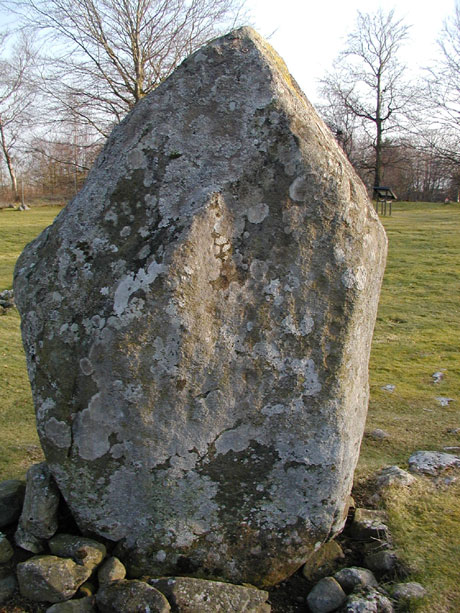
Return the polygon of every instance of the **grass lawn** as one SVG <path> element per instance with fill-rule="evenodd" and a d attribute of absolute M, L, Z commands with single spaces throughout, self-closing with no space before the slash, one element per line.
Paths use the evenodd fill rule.
<path fill-rule="evenodd" d="M 356 476 L 357 490 L 365 490 L 367 478 L 382 466 L 393 464 L 406 468 L 408 457 L 416 450 L 441 450 L 445 446 L 460 446 L 460 435 L 447 432 L 460 426 L 460 242 L 460 205 L 441 205 L 421 203 L 399 203 L 393 206 L 393 216 L 381 218 L 389 236 L 389 255 L 375 331 L 370 369 L 371 396 L 366 431 L 381 427 L 390 437 L 379 442 L 365 436 Z M 434 488 L 426 479 L 408 493 L 396 493 L 387 500 L 391 529 L 396 542 L 412 571 L 410 578 L 424 584 L 429 593 L 425 602 L 411 609 L 427 613 L 460 612 L 460 583 L 457 578 L 460 559 L 460 484 Z M 0 366 L 2 374 L 0 390 L 0 480 L 23 475 L 27 466 L 41 458 L 34 422 L 32 404 L 19 333 L 19 318 L 15 311 L 0 317 Z M 43 207 L 23 213 L 7 210 L 0 212 L 0 290 L 11 287 L 13 265 L 23 246 L 52 221 L 59 208 Z M 436 372 L 443 372 L 444 378 L 435 385 L 432 376 Z M 446 406 L 441 406 L 438 397 L 455 399 Z M 381 389 L 388 384 L 396 386 L 392 392 Z"/>

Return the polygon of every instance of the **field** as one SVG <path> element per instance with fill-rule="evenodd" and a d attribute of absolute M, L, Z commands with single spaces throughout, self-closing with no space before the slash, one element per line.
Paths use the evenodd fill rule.
<path fill-rule="evenodd" d="M 369 478 L 380 467 L 394 463 L 406 469 L 409 456 L 416 450 L 441 450 L 446 446 L 460 446 L 460 435 L 449 431 L 460 427 L 460 245 L 459 241 L 460 206 L 422 203 L 399 203 L 393 207 L 393 216 L 381 218 L 389 236 L 389 254 L 374 337 L 370 369 L 371 396 L 366 432 L 381 428 L 390 435 L 384 440 L 364 439 L 355 481 L 357 501 L 364 499 L 369 492 Z M 429 591 L 426 601 L 411 610 L 442 613 L 460 611 L 460 583 L 457 576 L 460 559 L 460 486 L 458 482 L 434 487 L 428 480 L 422 479 L 417 487 L 406 493 L 393 494 L 386 502 L 390 518 L 390 526 L 400 552 L 411 570 L 409 579 L 420 581 Z M 0 391 L 0 479 L 22 476 L 29 464 L 40 460 L 41 454 L 35 430 L 32 404 L 20 339 L 18 314 L 11 311 L 0 317 L 0 367 L 2 373 Z M 0 291 L 11 287 L 14 263 L 23 246 L 52 221 L 59 208 L 35 208 L 25 213 L 8 210 L 0 211 Z M 443 372 L 442 380 L 435 384 L 432 375 L 436 372 Z M 444 407 L 439 398 L 454 399 Z M 388 385 L 395 385 L 393 392 L 381 389 Z"/>

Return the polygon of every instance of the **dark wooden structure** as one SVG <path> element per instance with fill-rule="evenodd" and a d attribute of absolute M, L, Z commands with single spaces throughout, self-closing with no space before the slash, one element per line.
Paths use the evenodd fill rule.
<path fill-rule="evenodd" d="M 379 213 L 379 203 L 380 205 L 380 214 L 385 215 L 387 214 L 387 206 L 390 217 L 392 213 L 392 201 L 398 199 L 394 193 L 391 188 L 387 187 L 379 186 L 375 186 L 373 189 L 373 196 L 376 202 L 375 207 L 377 213 Z"/>

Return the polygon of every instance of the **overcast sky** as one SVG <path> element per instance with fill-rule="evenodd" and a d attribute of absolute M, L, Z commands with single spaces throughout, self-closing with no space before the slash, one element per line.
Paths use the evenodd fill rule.
<path fill-rule="evenodd" d="M 336 55 L 343 47 L 346 36 L 354 27 L 357 10 L 364 12 L 372 12 L 380 7 L 387 12 L 395 7 L 395 15 L 404 19 L 405 24 L 412 25 L 409 40 L 403 52 L 403 57 L 411 71 L 415 74 L 419 67 L 427 64 L 436 52 L 435 42 L 439 35 L 445 18 L 454 13 L 454 0 L 381 0 L 381 2 L 371 2 L 367 0 L 248 0 L 247 5 L 251 10 L 254 26 L 264 37 L 272 34 L 270 42 L 284 59 L 293 75 L 308 97 L 313 102 L 318 99 L 317 90 L 317 81 L 331 65 Z"/>

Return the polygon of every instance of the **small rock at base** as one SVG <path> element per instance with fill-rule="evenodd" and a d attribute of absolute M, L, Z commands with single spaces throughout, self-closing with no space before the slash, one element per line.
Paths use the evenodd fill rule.
<path fill-rule="evenodd" d="M 5 564 L 13 557 L 14 553 L 13 549 L 9 541 L 5 535 L 0 532 L 0 564 Z"/>
<path fill-rule="evenodd" d="M 127 613 L 128 611 L 133 613 L 149 611 L 152 613 L 168 613 L 171 609 L 169 604 L 165 596 L 155 588 L 142 581 L 136 580 L 122 580 L 102 586 L 96 595 L 96 601 L 98 608 L 101 613 Z"/>
<path fill-rule="evenodd" d="M 33 557 L 17 566 L 17 576 L 21 595 L 33 601 L 56 603 L 66 600 L 72 597 L 91 574 L 91 570 L 77 564 L 72 560 L 49 555 L 43 555 Z"/>
<path fill-rule="evenodd" d="M 350 535 L 357 540 L 366 540 L 374 538 L 387 539 L 389 535 L 388 528 L 384 522 L 386 519 L 386 514 L 382 511 L 378 511 L 359 508 L 356 509 L 353 521 L 348 530 Z"/>
<path fill-rule="evenodd" d="M 93 605 L 93 598 L 89 597 L 87 598 L 82 598 L 74 600 L 70 600 L 65 602 L 55 604 L 50 607 L 46 611 L 46 613 L 95 613 L 96 610 Z"/>
<path fill-rule="evenodd" d="M 106 560 L 98 570 L 98 580 L 100 585 L 117 581 L 124 579 L 126 576 L 126 569 L 120 560 L 116 557 L 111 557 Z"/>
<path fill-rule="evenodd" d="M 414 600 L 422 598 L 427 594 L 426 590 L 421 584 L 414 582 L 409 582 L 407 583 L 399 583 L 394 586 L 392 594 L 396 600 Z"/>
<path fill-rule="evenodd" d="M 7 480 L 0 483 L 0 529 L 18 520 L 21 513 L 25 491 L 25 482 L 18 480 Z"/>
<path fill-rule="evenodd" d="M 330 574 L 337 566 L 337 562 L 345 557 L 342 549 L 338 543 L 332 540 L 322 546 L 309 557 L 303 566 L 302 573 L 305 578 L 310 581 L 314 581 L 318 577 L 324 576 Z"/>
<path fill-rule="evenodd" d="M 31 466 L 27 472 L 25 498 L 16 536 L 16 542 L 20 546 L 37 554 L 44 549 L 38 549 L 41 539 L 49 539 L 54 535 L 58 527 L 57 514 L 60 497 L 59 491 L 46 463 L 42 463 Z"/>
<path fill-rule="evenodd" d="M 49 541 L 48 545 L 52 554 L 60 557 L 71 558 L 77 563 L 86 567 L 92 570 L 100 564 L 106 555 L 106 548 L 103 544 L 88 538 L 66 534 L 58 534 Z"/>
<path fill-rule="evenodd" d="M 243 613 L 270 613 L 272 607 L 266 602 L 269 596 L 268 592 L 251 586 L 236 585 L 228 583 L 188 577 L 170 577 L 166 578 L 149 579 L 149 583 L 162 592 L 168 599 L 174 610 L 190 613 L 226 613 L 230 611 L 237 611 Z"/>
<path fill-rule="evenodd" d="M 398 563 L 398 557 L 396 552 L 392 550 L 385 550 L 373 552 L 365 556 L 364 562 L 369 569 L 375 572 L 388 572 L 395 569 Z"/>
<path fill-rule="evenodd" d="M 313 588 L 307 596 L 307 603 L 312 613 L 328 613 L 340 607 L 346 600 L 346 595 L 339 583 L 332 577 L 327 577 L 320 580 Z"/>
<path fill-rule="evenodd" d="M 348 567 L 341 570 L 334 574 L 334 577 L 346 593 L 351 593 L 356 587 L 377 587 L 378 583 L 373 573 L 369 569 L 358 567 Z"/>
<path fill-rule="evenodd" d="M 390 600 L 376 589 L 372 587 L 368 587 L 350 595 L 342 608 L 339 609 L 340 613 L 394 613 L 394 609 Z"/>
<path fill-rule="evenodd" d="M 15 576 L 11 574 L 0 578 L 0 604 L 2 604 L 8 600 L 12 596 L 15 591 L 17 587 L 17 582 Z"/>

